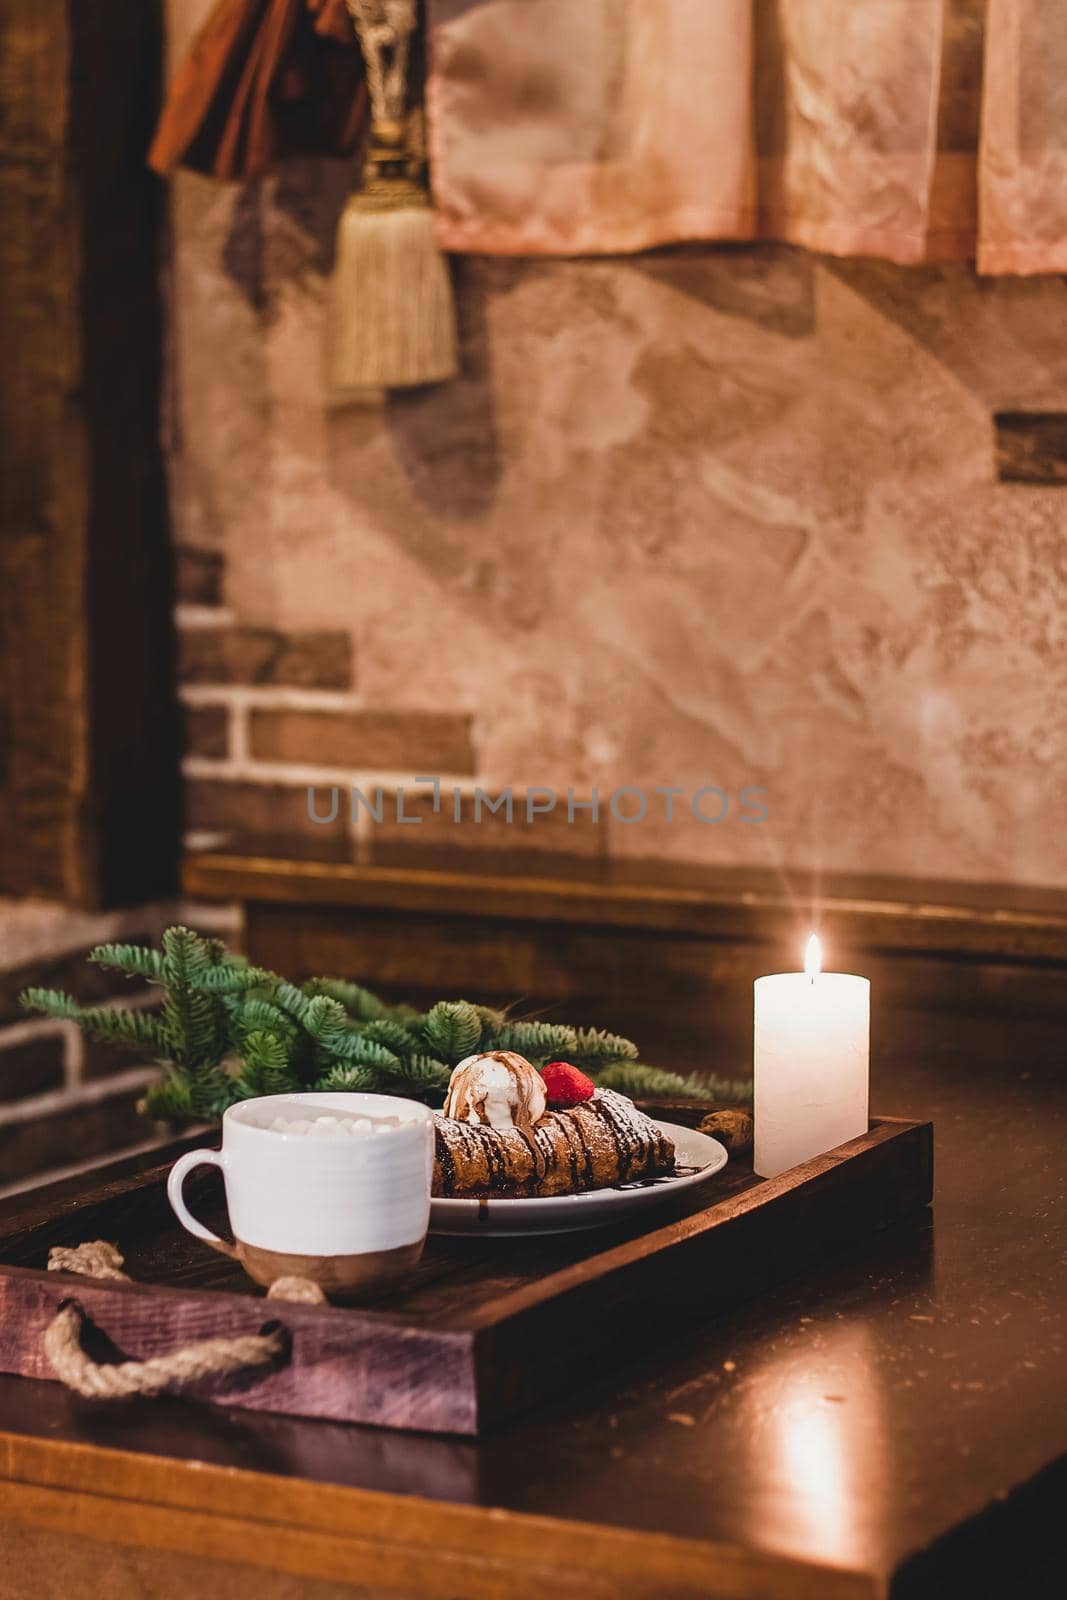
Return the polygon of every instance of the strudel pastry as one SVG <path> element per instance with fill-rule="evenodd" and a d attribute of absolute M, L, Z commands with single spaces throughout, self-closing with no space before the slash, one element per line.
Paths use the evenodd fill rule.
<path fill-rule="evenodd" d="M 434 1196 L 494 1198 L 561 1195 L 654 1178 L 675 1170 L 674 1143 L 624 1095 L 607 1089 L 595 1089 L 586 1101 L 560 1110 L 543 1110 L 531 1121 L 530 1110 L 538 1104 L 538 1090 L 527 1081 L 527 1074 L 540 1075 L 522 1058 L 502 1052 L 497 1055 L 472 1058 L 455 1070 L 444 1113 L 436 1115 L 435 1162 L 433 1188 Z M 509 1093 L 500 1066 L 515 1077 L 513 1092 Z M 466 1115 L 448 1115 L 450 1106 L 465 1111 Z M 484 1115 L 491 1107 L 497 1126 Z"/>

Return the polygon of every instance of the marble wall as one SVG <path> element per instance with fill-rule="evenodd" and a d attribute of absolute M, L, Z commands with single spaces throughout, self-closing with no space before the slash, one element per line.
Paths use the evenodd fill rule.
<path fill-rule="evenodd" d="M 374 760 L 336 759 L 326 723 L 316 759 L 257 765 L 246 722 L 263 705 L 356 716 L 366 711 L 463 719 L 473 742 L 467 784 L 597 788 L 718 785 L 735 799 L 720 825 L 697 822 L 683 800 L 669 823 L 657 798 L 640 825 L 605 817 L 592 848 L 628 855 L 1066 885 L 1067 507 L 1062 460 L 1018 483 L 999 477 L 995 412 L 1067 411 L 1067 291 L 1061 279 L 982 281 L 966 266 L 912 268 L 821 258 L 781 246 L 688 248 L 638 258 L 549 262 L 456 259 L 463 376 L 452 384 L 331 411 L 320 384 L 324 277 L 348 175 L 339 163 L 294 162 L 271 180 L 239 190 L 184 176 L 175 184 L 169 447 L 177 539 L 197 560 L 218 561 L 224 585 L 214 619 L 188 604 L 186 623 L 350 640 L 354 675 L 347 686 L 198 685 L 191 699 L 232 716 L 231 742 L 189 757 L 194 781 L 299 788 L 307 776 L 374 775 Z M 745 825 L 735 798 L 744 786 L 764 788 L 768 821 Z M 589 834 L 557 817 L 540 836 L 563 848 Z M 505 831 L 467 829 L 460 843 L 501 842 Z"/>

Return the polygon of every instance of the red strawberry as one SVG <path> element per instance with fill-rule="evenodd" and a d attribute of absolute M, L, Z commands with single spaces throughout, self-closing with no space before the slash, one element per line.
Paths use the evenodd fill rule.
<path fill-rule="evenodd" d="M 545 1083 L 549 1106 L 552 1110 L 566 1109 L 591 1099 L 595 1091 L 595 1084 L 576 1067 L 564 1061 L 553 1061 L 540 1068 Z"/>

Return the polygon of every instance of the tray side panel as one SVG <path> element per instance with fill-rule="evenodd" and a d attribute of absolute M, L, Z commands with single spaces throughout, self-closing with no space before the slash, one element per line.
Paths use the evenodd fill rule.
<path fill-rule="evenodd" d="M 55 1378 L 43 1349 L 44 1332 L 63 1300 L 75 1299 L 91 1321 L 82 1343 L 96 1360 L 136 1360 L 158 1355 L 206 1338 L 259 1332 L 267 1322 L 280 1322 L 292 1338 L 286 1360 L 272 1371 L 189 1392 L 190 1396 L 216 1405 L 428 1431 L 469 1434 L 476 1430 L 476 1393 L 472 1336 L 461 1331 L 415 1330 L 379 1315 L 212 1292 L 186 1293 L 140 1285 L 100 1283 L 66 1274 L 0 1267 L 0 1371 L 38 1379 Z"/>

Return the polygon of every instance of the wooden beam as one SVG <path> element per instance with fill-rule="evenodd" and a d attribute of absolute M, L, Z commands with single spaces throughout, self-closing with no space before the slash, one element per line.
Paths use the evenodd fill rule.
<path fill-rule="evenodd" d="M 145 1549 L 190 1553 L 303 1578 L 354 1584 L 360 1594 L 475 1600 L 511 1600 L 518 1594 L 543 1591 L 570 1600 L 648 1600 L 649 1595 L 706 1596 L 726 1600 L 871 1600 L 884 1591 L 879 1575 L 812 1564 L 716 1540 L 688 1539 L 472 1506 L 277 1477 L 200 1462 L 182 1463 L 140 1453 L 0 1433 L 0 1514 L 5 1520 Z M 255 1593 L 253 1585 L 240 1584 L 239 1594 Z"/>
<path fill-rule="evenodd" d="M 1004 886 L 826 875 L 815 893 L 808 886 L 813 875 L 642 861 L 599 862 L 549 856 L 519 859 L 494 850 L 458 857 L 412 848 L 403 859 L 314 859 L 291 852 L 242 852 L 219 849 L 186 857 L 182 884 L 188 894 L 274 907 L 315 907 L 350 912 L 353 926 L 368 909 L 398 915 L 591 928 L 758 944 L 797 953 L 814 923 L 837 950 L 959 955 L 1067 963 L 1067 892 Z"/>
<path fill-rule="evenodd" d="M 103 0 L 91 6 L 40 6 L 33 0 L 0 0 L 0 306 L 0 482 L 0 803 L 0 893 L 44 895 L 83 905 L 117 904 L 165 893 L 174 886 L 178 830 L 177 736 L 171 672 L 169 554 L 159 430 L 160 304 L 157 284 L 160 190 L 142 160 L 158 105 L 162 30 L 160 1 Z"/>

